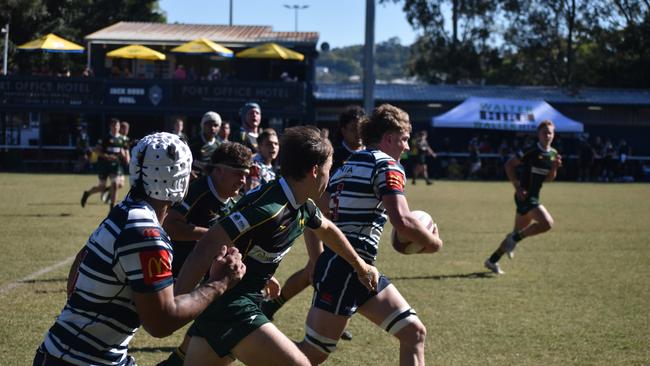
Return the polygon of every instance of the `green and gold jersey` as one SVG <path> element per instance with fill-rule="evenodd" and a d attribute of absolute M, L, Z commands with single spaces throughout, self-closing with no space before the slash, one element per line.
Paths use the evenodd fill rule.
<path fill-rule="evenodd" d="M 246 273 L 241 281 L 233 290 L 239 293 L 259 292 L 263 289 L 268 279 L 272 277 L 281 261 L 290 250 L 294 242 L 304 231 L 306 226 L 315 230 L 322 225 L 322 214 L 313 201 L 309 199 L 304 204 L 300 205 L 296 202 L 292 192 L 284 178 L 260 186 L 248 192 L 235 206 L 230 214 L 218 221 L 241 253 L 246 267 Z"/>
<path fill-rule="evenodd" d="M 545 151 L 538 143 L 526 149 L 522 152 L 518 153 L 518 157 L 522 164 L 520 172 L 520 187 L 528 192 L 527 198 L 538 198 L 542 186 L 549 173 L 558 154 L 554 148 L 550 148 Z"/>

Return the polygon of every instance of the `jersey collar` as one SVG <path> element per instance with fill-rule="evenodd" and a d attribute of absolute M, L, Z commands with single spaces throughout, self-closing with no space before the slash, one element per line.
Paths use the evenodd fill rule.
<path fill-rule="evenodd" d="M 301 205 L 299 205 L 296 201 L 291 189 L 285 179 L 283 177 L 279 179 L 279 183 L 283 191 L 289 202 L 292 206 L 294 209 L 298 209 Z"/>
<path fill-rule="evenodd" d="M 207 176 L 207 177 L 209 188 L 211 192 L 215 197 L 216 199 L 222 203 L 226 203 L 230 198 L 224 198 L 220 197 L 217 191 L 211 176 Z"/>
<path fill-rule="evenodd" d="M 537 141 L 537 145 L 540 150 L 546 152 L 548 152 L 552 150 L 552 147 L 550 146 L 546 149 L 538 142 Z"/>

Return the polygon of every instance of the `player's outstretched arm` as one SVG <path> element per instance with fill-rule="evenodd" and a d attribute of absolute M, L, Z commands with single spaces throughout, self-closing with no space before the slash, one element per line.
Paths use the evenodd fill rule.
<path fill-rule="evenodd" d="M 379 277 L 379 273 L 375 267 L 366 263 L 358 255 L 345 236 L 336 225 L 323 216 L 321 227 L 314 230 L 319 239 L 326 245 L 350 264 L 354 269 L 359 279 L 368 289 L 372 290 L 376 289 Z"/>
<path fill-rule="evenodd" d="M 227 249 L 224 245 L 215 258 L 214 263 L 215 268 L 211 269 L 208 281 L 192 291 L 186 294 L 174 296 L 173 286 L 168 286 L 157 292 L 147 293 L 134 292 L 134 299 L 139 318 L 146 331 L 155 337 L 161 338 L 169 335 L 195 318 L 213 301 L 222 295 L 229 288 L 239 281 L 245 272 L 245 267 L 241 261 L 241 256 L 235 248 Z"/>
<path fill-rule="evenodd" d="M 431 231 L 427 230 L 417 219 L 412 216 L 405 196 L 400 194 L 386 195 L 382 196 L 382 202 L 388 214 L 390 222 L 398 233 L 402 236 L 411 241 L 424 244 L 426 247 L 426 252 L 431 253 L 439 251 L 442 247 L 443 243 L 438 234 L 437 230 Z"/>
<path fill-rule="evenodd" d="M 184 263 L 182 267 L 176 282 L 175 293 L 178 294 L 188 293 L 198 284 L 210 267 L 213 259 L 223 250 L 223 246 L 231 246 L 231 240 L 221 225 L 217 224 L 209 229 L 200 239 Z"/>

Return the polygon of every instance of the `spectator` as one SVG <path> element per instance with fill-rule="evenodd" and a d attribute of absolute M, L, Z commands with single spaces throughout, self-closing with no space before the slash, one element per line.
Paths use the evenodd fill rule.
<path fill-rule="evenodd" d="M 627 178 L 631 176 L 629 169 L 628 163 L 628 159 L 631 154 L 631 149 L 628 145 L 625 139 L 620 139 L 617 148 L 618 152 L 619 164 L 619 176 L 625 181 L 630 181 L 634 179 Z"/>
<path fill-rule="evenodd" d="M 90 156 L 92 149 L 90 143 L 89 137 L 84 124 L 77 125 L 76 144 L 76 162 L 73 171 L 76 173 L 82 173 L 86 170 L 89 163 Z"/>
<path fill-rule="evenodd" d="M 469 155 L 468 162 L 468 171 L 466 179 L 471 180 L 479 179 L 478 175 L 481 169 L 481 162 L 479 146 L 479 140 L 477 134 L 469 141 L 468 148 Z"/>
<path fill-rule="evenodd" d="M 219 139 L 222 143 L 225 142 L 229 141 L 229 138 L 231 131 L 230 123 L 228 121 L 224 121 L 219 131 L 218 135 Z"/>
<path fill-rule="evenodd" d="M 261 109 L 258 103 L 248 102 L 240 109 L 240 116 L 242 123 L 240 130 L 233 136 L 232 141 L 234 142 L 238 142 L 250 148 L 254 154 L 258 152 L 258 131 L 261 121 Z"/>
<path fill-rule="evenodd" d="M 593 148 L 589 142 L 587 134 L 583 134 L 579 136 L 578 159 L 578 181 L 584 181 L 586 182 L 591 180 L 591 169 L 594 163 L 594 159 L 596 154 Z"/>
<path fill-rule="evenodd" d="M 173 78 L 176 79 L 180 80 L 184 80 L 187 78 L 187 74 L 182 64 L 179 64 L 176 69 L 173 75 Z"/>
<path fill-rule="evenodd" d="M 178 117 L 175 121 L 173 134 L 177 135 L 182 141 L 187 143 L 188 142 L 188 138 L 186 134 L 184 132 L 184 120 Z"/>
<path fill-rule="evenodd" d="M 330 140 L 329 139 L 329 129 L 324 127 L 320 129 L 320 134 L 322 138 Z"/>
<path fill-rule="evenodd" d="M 210 111 L 205 113 L 201 120 L 202 130 L 200 134 L 190 146 L 193 158 L 192 177 L 197 178 L 205 174 L 205 169 L 210 162 L 210 159 L 215 150 L 219 147 L 220 144 L 216 137 L 221 125 L 221 118 L 219 114 L 212 111 Z"/>
<path fill-rule="evenodd" d="M 85 67 L 82 73 L 82 77 L 94 77 L 94 73 L 91 67 Z"/>

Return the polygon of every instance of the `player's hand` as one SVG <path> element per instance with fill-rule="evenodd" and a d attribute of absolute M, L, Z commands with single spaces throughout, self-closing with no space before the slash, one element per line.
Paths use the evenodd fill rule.
<path fill-rule="evenodd" d="M 527 196 L 527 191 L 520 187 L 521 188 L 517 188 L 516 193 L 518 199 L 521 200 L 525 200 Z"/>
<path fill-rule="evenodd" d="M 379 279 L 379 274 L 378 270 L 373 265 L 365 264 L 363 271 L 357 272 L 358 279 L 363 285 L 371 291 L 377 291 L 377 286 Z"/>
<path fill-rule="evenodd" d="M 264 290 L 266 294 L 266 298 L 272 300 L 280 296 L 281 290 L 281 286 L 278 280 L 273 276 L 267 282 Z"/>
<path fill-rule="evenodd" d="M 553 168 L 556 169 L 557 169 L 562 166 L 562 156 L 558 154 L 557 154 L 553 162 Z"/>
<path fill-rule="evenodd" d="M 242 262 L 242 258 L 237 248 L 222 246 L 216 257 L 214 258 L 210 269 L 209 282 L 220 282 L 225 284 L 229 288 L 234 287 L 243 277 L 246 271 L 246 265 Z"/>

